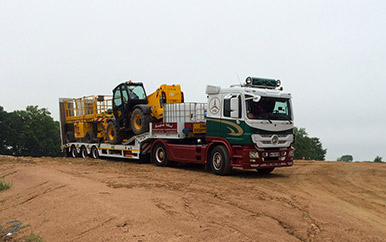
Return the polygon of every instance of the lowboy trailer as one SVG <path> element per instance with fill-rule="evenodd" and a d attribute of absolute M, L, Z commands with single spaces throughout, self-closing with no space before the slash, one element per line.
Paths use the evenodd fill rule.
<path fill-rule="evenodd" d="M 165 104 L 163 112 L 163 118 L 161 122 L 154 122 L 149 124 L 149 132 L 130 136 L 117 145 L 101 141 L 96 143 L 82 142 L 68 142 L 61 129 L 62 149 L 68 156 L 75 157 L 80 156 L 84 158 L 89 156 L 93 158 L 104 157 L 127 158 L 140 160 L 150 156 L 151 161 L 158 166 L 171 166 L 177 163 L 195 163 L 209 166 L 213 173 L 217 175 L 229 175 L 234 167 L 246 169 L 255 169 L 260 173 L 266 174 L 272 172 L 275 168 L 292 166 L 294 157 L 293 113 L 291 99 L 291 94 L 283 91 L 278 80 L 248 77 L 244 85 L 235 85 L 228 88 L 223 88 L 216 86 L 207 86 L 206 91 L 208 98 L 207 103 L 175 103 Z M 62 121 L 63 103 L 66 99 L 60 98 L 61 123 Z"/>

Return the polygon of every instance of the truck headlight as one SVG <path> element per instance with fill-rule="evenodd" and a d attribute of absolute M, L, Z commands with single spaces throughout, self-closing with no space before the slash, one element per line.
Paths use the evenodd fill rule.
<path fill-rule="evenodd" d="M 249 157 L 252 158 L 259 158 L 259 153 L 256 151 L 250 151 L 249 153 Z"/>
<path fill-rule="evenodd" d="M 289 157 L 294 157 L 294 150 L 290 150 L 288 154 Z"/>

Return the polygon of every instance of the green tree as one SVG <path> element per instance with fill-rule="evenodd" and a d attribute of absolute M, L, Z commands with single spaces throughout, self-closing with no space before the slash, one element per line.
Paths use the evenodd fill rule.
<path fill-rule="evenodd" d="M 353 156 L 351 155 L 344 155 L 342 156 L 338 158 L 337 157 L 337 161 L 352 162 L 353 160 Z"/>
<path fill-rule="evenodd" d="M 7 115 L 7 114 L 2 106 L 0 106 L 0 154 L 6 154 L 6 142 L 5 138 L 7 135 L 7 131 L 6 127 L 5 122 Z"/>
<path fill-rule="evenodd" d="M 9 113 L 4 112 L 3 108 L 0 108 L 0 132 L 2 143 L 0 143 L 0 154 L 5 154 L 19 156 L 56 156 L 60 155 L 60 144 L 59 123 L 52 118 L 49 111 L 44 108 L 39 109 L 38 106 L 28 106 L 24 112 L 24 110 L 20 110 Z"/>
<path fill-rule="evenodd" d="M 303 157 L 308 160 L 325 160 L 325 156 L 327 151 L 326 149 L 323 149 L 322 144 L 319 139 L 320 138 L 313 137 L 309 137 L 307 132 L 306 132 L 305 128 L 296 128 L 295 126 L 294 130 L 295 136 L 295 141 L 293 145 L 295 149 L 295 159 L 302 159 Z"/>
<path fill-rule="evenodd" d="M 382 159 L 383 158 L 379 156 L 375 156 L 377 157 L 374 159 L 374 162 L 383 162 Z"/>

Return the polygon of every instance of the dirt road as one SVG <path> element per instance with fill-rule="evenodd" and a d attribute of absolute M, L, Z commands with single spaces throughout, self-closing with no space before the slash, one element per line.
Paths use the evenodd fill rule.
<path fill-rule="evenodd" d="M 233 176 L 227 177 L 216 176 L 206 171 L 200 166 L 181 165 L 176 168 L 161 168 L 150 164 L 86 159 L 56 158 L 20 158 L 0 156 L 0 180 L 13 183 L 11 189 L 0 192 L 0 224 L 4 227 L 6 222 L 17 219 L 24 223 L 12 236 L 11 241 L 20 241 L 32 232 L 47 241 L 308 241 L 386 241 L 386 164 L 367 162 L 359 163 L 297 161 L 293 167 L 275 170 L 271 175 L 261 176 L 254 171 L 234 170 Z"/>

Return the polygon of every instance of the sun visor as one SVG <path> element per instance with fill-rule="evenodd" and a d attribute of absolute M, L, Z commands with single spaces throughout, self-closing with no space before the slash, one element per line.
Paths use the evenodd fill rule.
<path fill-rule="evenodd" d="M 215 86 L 207 85 L 206 90 L 206 94 L 217 94 L 219 93 L 221 88 L 219 86 Z"/>

